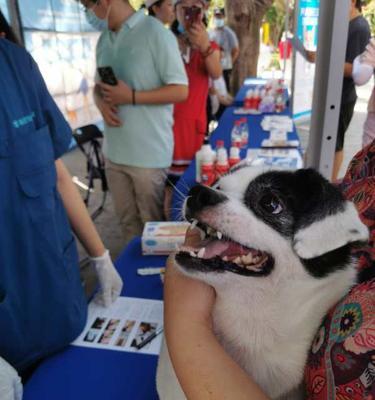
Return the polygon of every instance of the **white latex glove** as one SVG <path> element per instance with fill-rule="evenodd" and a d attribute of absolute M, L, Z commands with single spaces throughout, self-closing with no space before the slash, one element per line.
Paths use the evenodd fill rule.
<path fill-rule="evenodd" d="M 20 377 L 15 369 L 2 358 L 0 358 L 0 400 L 22 400 L 23 392 L 23 388 Z"/>
<path fill-rule="evenodd" d="M 97 274 L 100 286 L 100 289 L 93 300 L 102 305 L 106 307 L 110 306 L 118 297 L 120 295 L 123 285 L 122 280 L 115 268 L 110 257 L 108 249 L 101 257 L 91 257 L 91 261 L 94 268 Z"/>

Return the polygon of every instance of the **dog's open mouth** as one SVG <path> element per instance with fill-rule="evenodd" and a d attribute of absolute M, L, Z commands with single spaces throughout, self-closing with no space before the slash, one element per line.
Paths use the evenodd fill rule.
<path fill-rule="evenodd" d="M 252 276 L 267 275 L 271 272 L 274 265 L 274 260 L 270 254 L 256 249 L 250 248 L 232 240 L 213 228 L 201 222 L 194 221 L 191 227 L 197 227 L 201 233 L 201 242 L 193 247 L 182 246 L 176 256 L 176 260 L 180 266 L 188 270 L 194 270 L 204 272 L 223 272 L 227 271 L 246 276 Z"/>

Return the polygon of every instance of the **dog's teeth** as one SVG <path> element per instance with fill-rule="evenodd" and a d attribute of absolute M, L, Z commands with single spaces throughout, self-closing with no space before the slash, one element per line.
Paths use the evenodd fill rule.
<path fill-rule="evenodd" d="M 196 255 L 194 251 L 190 251 L 189 253 L 191 257 L 196 257 Z"/>
<path fill-rule="evenodd" d="M 191 229 L 197 228 L 196 227 L 198 223 L 198 220 L 194 219 L 191 224 Z"/>
<path fill-rule="evenodd" d="M 239 257 L 240 256 L 236 257 L 233 261 L 238 264 L 241 262 L 241 258 Z"/>
<path fill-rule="evenodd" d="M 220 231 L 217 231 L 217 237 L 220 241 L 222 239 L 223 235 Z"/>
<path fill-rule="evenodd" d="M 199 258 L 203 258 L 205 252 L 205 248 L 201 248 L 198 253 L 197 255 Z"/>
<path fill-rule="evenodd" d="M 245 264 L 252 264 L 253 259 L 251 253 L 247 254 L 249 255 L 243 256 L 242 255 L 242 259 L 244 263 Z"/>
<path fill-rule="evenodd" d="M 224 256 L 223 259 L 223 261 L 228 261 L 228 257 L 226 256 Z"/>
<path fill-rule="evenodd" d="M 206 233 L 203 231 L 205 230 L 203 230 L 198 227 L 197 229 L 199 230 L 200 238 L 202 241 L 206 238 Z"/>

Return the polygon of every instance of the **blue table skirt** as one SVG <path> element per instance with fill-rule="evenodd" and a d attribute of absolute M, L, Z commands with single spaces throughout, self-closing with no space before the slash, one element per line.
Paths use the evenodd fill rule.
<path fill-rule="evenodd" d="M 24 400 L 154 400 L 158 399 L 155 382 L 155 375 L 157 363 L 157 356 L 93 349 L 74 346 L 69 346 L 67 349 L 51 357 L 42 363 L 24 388 Z M 162 293 L 163 287 L 159 276 L 140 277 L 136 273 L 137 268 L 151 266 L 165 266 L 166 257 L 156 256 L 141 256 L 140 238 L 137 238 L 131 242 L 125 251 L 121 254 L 116 263 L 117 268 L 124 281 L 124 288 L 123 295 L 130 297 L 136 297 L 152 299 L 162 299 Z"/>

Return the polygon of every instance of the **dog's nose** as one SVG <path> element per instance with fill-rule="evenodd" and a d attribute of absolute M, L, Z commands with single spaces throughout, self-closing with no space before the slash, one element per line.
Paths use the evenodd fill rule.
<path fill-rule="evenodd" d="M 189 191 L 188 198 L 186 205 L 186 217 L 188 220 L 194 217 L 195 214 L 201 211 L 205 208 L 214 206 L 224 201 L 225 201 L 226 197 L 222 194 L 206 186 L 200 185 L 196 185 Z"/>

